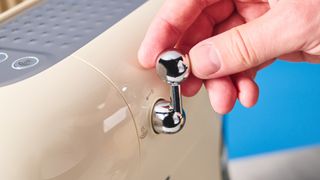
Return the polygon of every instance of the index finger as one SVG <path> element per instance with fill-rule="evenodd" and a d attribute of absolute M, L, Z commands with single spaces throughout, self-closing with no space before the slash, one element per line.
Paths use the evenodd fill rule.
<path fill-rule="evenodd" d="M 173 48 L 176 44 L 182 35 L 191 25 L 195 21 L 202 11 L 206 7 L 221 0 L 167 0 L 162 7 L 151 24 L 141 45 L 138 54 L 139 61 L 142 66 L 146 68 L 151 68 L 155 66 L 156 57 L 165 49 Z"/>

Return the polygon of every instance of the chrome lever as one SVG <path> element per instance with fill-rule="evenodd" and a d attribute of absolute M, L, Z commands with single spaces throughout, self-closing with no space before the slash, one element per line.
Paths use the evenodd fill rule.
<path fill-rule="evenodd" d="M 166 82 L 171 86 L 170 101 L 163 100 L 159 100 L 155 105 L 153 109 L 152 125 L 155 132 L 159 134 L 173 134 L 179 132 L 184 126 L 186 118 L 182 106 L 182 98 L 180 90 L 180 86 L 181 82 L 187 78 L 190 71 L 189 66 L 189 62 L 188 57 L 184 55 L 178 51 L 174 49 L 175 50 L 168 50 L 163 52 L 158 56 L 156 66 L 156 70 L 158 75 L 162 80 Z"/>

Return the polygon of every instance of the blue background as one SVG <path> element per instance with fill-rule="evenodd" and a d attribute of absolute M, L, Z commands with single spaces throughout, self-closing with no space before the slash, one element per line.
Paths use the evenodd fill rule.
<path fill-rule="evenodd" d="M 291 63 L 278 60 L 275 63 L 258 73 L 256 80 L 260 88 L 260 95 L 258 103 L 255 107 L 248 109 L 241 106 L 238 101 L 233 111 L 224 117 L 224 122 L 225 138 L 228 148 L 230 159 L 252 155 L 298 147 L 312 145 L 320 143 L 320 65 L 304 63 Z"/>

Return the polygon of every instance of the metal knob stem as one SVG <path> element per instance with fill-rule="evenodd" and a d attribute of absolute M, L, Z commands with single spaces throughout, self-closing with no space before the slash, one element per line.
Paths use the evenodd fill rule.
<path fill-rule="evenodd" d="M 180 90 L 180 86 L 181 82 L 187 78 L 189 74 L 189 59 L 177 50 L 167 50 L 160 54 L 157 59 L 156 69 L 159 77 L 166 82 L 171 86 L 170 101 L 160 100 L 155 104 L 153 111 L 152 123 L 154 131 L 157 133 L 168 134 L 173 134 L 178 132 L 184 127 L 186 117 L 183 111 L 182 104 L 182 98 Z"/>

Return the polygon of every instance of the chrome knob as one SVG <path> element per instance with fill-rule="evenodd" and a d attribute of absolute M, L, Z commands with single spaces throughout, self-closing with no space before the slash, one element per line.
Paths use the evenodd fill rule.
<path fill-rule="evenodd" d="M 157 73 L 160 78 L 171 86 L 170 101 L 163 100 L 159 100 L 155 105 L 153 111 L 152 123 L 154 131 L 157 133 L 169 134 L 173 134 L 178 132 L 184 127 L 186 117 L 183 111 L 182 104 L 182 98 L 181 94 L 180 87 L 181 82 L 187 78 L 190 72 L 189 67 L 189 62 L 188 57 L 176 50 L 167 50 L 160 54 L 157 59 L 156 68 Z"/>
<path fill-rule="evenodd" d="M 169 84 L 174 86 L 174 85 L 178 86 L 184 80 L 188 77 L 189 73 L 189 62 L 186 56 L 183 55 L 183 54 L 176 50 L 169 50 L 160 54 L 157 59 L 156 70 L 158 74 L 158 75 L 161 79 Z"/>

